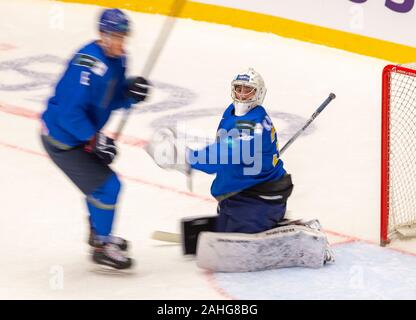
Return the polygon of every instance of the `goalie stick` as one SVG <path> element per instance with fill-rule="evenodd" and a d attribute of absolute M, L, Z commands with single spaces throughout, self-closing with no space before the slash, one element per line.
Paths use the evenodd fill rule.
<path fill-rule="evenodd" d="M 316 118 L 328 105 L 332 100 L 336 98 L 336 96 L 334 93 L 330 93 L 329 95 L 321 104 L 303 126 L 303 127 L 296 132 L 286 143 L 280 150 L 279 153 L 280 155 L 283 154 L 286 149 L 303 133 Z M 187 181 L 188 191 L 192 192 L 193 181 L 192 176 L 192 168 L 188 171 L 183 173 L 186 175 Z M 177 138 L 176 135 L 175 138 Z"/>
<path fill-rule="evenodd" d="M 334 93 L 330 93 L 329 95 L 316 110 L 312 115 L 307 121 L 302 128 L 297 131 L 286 143 L 280 150 L 279 153 L 280 155 L 284 153 L 284 152 L 309 126 L 315 119 L 326 107 L 332 100 L 336 98 L 336 96 Z M 192 178 L 192 170 L 188 170 L 190 171 L 187 174 L 186 172 L 188 190 L 192 193 L 192 187 L 193 183 Z"/>
<path fill-rule="evenodd" d="M 158 59 L 163 48 L 166 43 L 169 36 L 174 27 L 176 21 L 176 17 L 178 16 L 185 4 L 187 0 L 175 0 L 171 7 L 167 17 L 149 55 L 143 70 L 141 76 L 147 79 L 150 75 Z M 130 114 L 132 108 L 128 108 L 125 112 L 116 132 L 113 140 L 118 140 L 119 137 L 126 124 Z"/>
<path fill-rule="evenodd" d="M 174 243 L 178 243 L 178 244 L 182 243 L 181 235 L 178 233 L 169 232 L 161 231 L 154 231 L 151 236 L 152 239 L 162 241 Z"/>
<path fill-rule="evenodd" d="M 328 97 L 325 100 L 316 110 L 312 115 L 307 121 L 304 126 L 293 135 L 281 149 L 278 153 L 283 154 L 286 149 L 303 133 L 306 129 L 315 119 L 326 107 L 332 100 L 336 98 L 336 96 L 334 93 L 330 93 Z"/>
<path fill-rule="evenodd" d="M 151 239 L 152 239 L 160 241 L 168 242 L 180 244 L 182 243 L 182 237 L 180 233 L 167 232 L 156 230 L 158 231 L 154 231 L 151 235 Z M 277 224 L 278 227 L 290 225 L 305 225 L 302 220 L 303 219 L 290 220 L 292 219 L 284 219 Z"/>

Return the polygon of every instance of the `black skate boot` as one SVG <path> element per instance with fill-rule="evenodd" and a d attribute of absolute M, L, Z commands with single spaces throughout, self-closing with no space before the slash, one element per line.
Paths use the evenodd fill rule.
<path fill-rule="evenodd" d="M 111 243 L 107 243 L 99 247 L 95 247 L 93 253 L 92 258 L 95 263 L 105 266 L 120 270 L 125 269 L 129 269 L 132 265 L 133 262 L 131 258 L 125 256 L 118 246 Z"/>
<path fill-rule="evenodd" d="M 120 237 L 109 235 L 109 243 L 111 243 L 117 246 L 120 250 L 125 251 L 128 249 L 128 241 Z M 88 243 L 88 244 L 94 248 L 95 248 L 99 247 L 103 245 L 103 243 L 96 235 L 93 229 L 91 229 L 89 238 Z"/>
<path fill-rule="evenodd" d="M 95 248 L 100 247 L 104 244 L 100 241 L 96 234 L 94 229 L 92 226 L 91 220 L 89 218 L 90 232 L 88 242 L 89 245 Z M 110 235 L 109 238 L 108 242 L 109 242 L 119 247 L 120 250 L 125 251 L 128 249 L 128 241 L 120 237 Z"/>

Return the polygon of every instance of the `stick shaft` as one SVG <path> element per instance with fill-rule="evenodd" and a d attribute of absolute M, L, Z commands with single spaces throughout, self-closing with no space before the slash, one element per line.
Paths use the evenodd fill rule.
<path fill-rule="evenodd" d="M 175 243 L 182 243 L 181 234 L 162 231 L 154 231 L 151 236 L 151 238 L 155 240 L 168 242 Z"/>
<path fill-rule="evenodd" d="M 173 4 L 168 15 L 154 44 L 143 69 L 141 76 L 145 78 L 149 77 L 170 35 L 174 27 L 176 21 L 176 17 L 178 16 L 185 4 L 187 0 L 176 0 Z M 125 112 L 121 121 L 120 122 L 114 137 L 114 140 L 118 140 L 118 139 L 126 124 L 131 112 L 131 107 L 125 111 Z"/>
<path fill-rule="evenodd" d="M 307 121 L 304 126 L 293 135 L 279 151 L 280 155 L 283 154 L 286 149 L 303 133 L 306 129 L 315 119 L 326 107 L 336 96 L 332 92 L 325 100 L 317 109 Z"/>

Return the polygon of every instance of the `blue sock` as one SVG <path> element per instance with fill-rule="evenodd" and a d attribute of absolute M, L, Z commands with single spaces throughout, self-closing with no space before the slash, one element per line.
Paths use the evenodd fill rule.
<path fill-rule="evenodd" d="M 120 182 L 116 174 L 113 174 L 105 181 L 106 182 L 90 195 L 87 198 L 87 205 L 90 215 L 91 224 L 97 236 L 102 237 L 101 239 L 105 239 L 111 232 L 114 218 L 117 199 L 121 186 Z"/>

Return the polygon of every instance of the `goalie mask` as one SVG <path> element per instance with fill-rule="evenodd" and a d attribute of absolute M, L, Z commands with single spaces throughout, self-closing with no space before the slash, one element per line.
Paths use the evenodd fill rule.
<path fill-rule="evenodd" d="M 262 104 L 267 90 L 264 85 L 264 81 L 260 74 L 256 72 L 253 68 L 250 68 L 246 71 L 238 74 L 234 78 L 231 84 L 231 94 L 233 101 L 236 116 L 243 116 L 255 107 Z"/>

